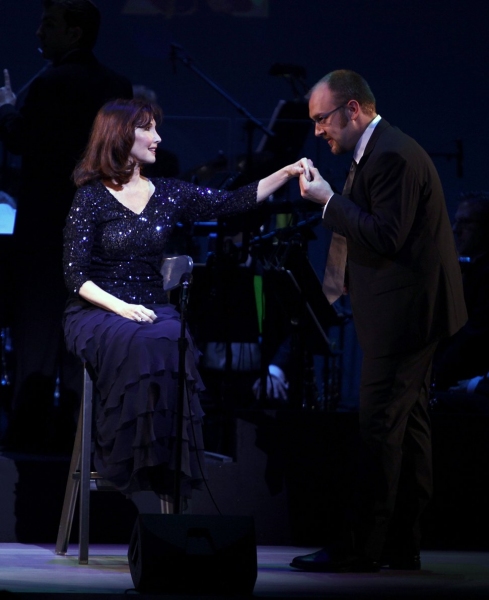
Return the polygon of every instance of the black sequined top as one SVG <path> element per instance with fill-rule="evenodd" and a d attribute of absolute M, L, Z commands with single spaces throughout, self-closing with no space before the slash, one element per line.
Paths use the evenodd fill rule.
<path fill-rule="evenodd" d="M 127 302 L 137 304 L 158 304 L 166 301 L 160 270 L 165 248 L 165 244 L 172 229 L 178 221 L 190 222 L 206 218 L 236 214 L 257 206 L 257 181 L 232 192 L 202 187 L 174 179 L 157 178 L 152 180 L 155 190 L 143 211 L 138 215 L 119 202 L 100 181 L 86 185 L 77 190 L 64 230 L 64 251 L 63 262 L 65 281 L 72 298 L 77 296 L 82 283 L 90 280 L 107 292 Z"/>

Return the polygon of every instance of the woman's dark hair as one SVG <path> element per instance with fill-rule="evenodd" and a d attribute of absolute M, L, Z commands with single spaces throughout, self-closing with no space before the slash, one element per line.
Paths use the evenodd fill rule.
<path fill-rule="evenodd" d="M 96 43 L 100 27 L 101 17 L 100 12 L 96 5 L 90 0 L 43 0 L 43 5 L 44 9 L 48 9 L 54 6 L 58 6 L 64 10 L 63 17 L 68 27 L 80 27 L 82 34 L 79 44 L 82 47 L 92 49 Z"/>
<path fill-rule="evenodd" d="M 128 160 L 135 140 L 135 128 L 143 128 L 149 125 L 153 119 L 159 124 L 162 118 L 161 109 L 157 106 L 140 99 L 127 100 L 123 99 L 118 99 L 106 103 L 99 111 L 94 122 L 87 147 L 81 160 L 75 169 L 73 175 L 74 182 L 78 187 L 90 182 L 98 180 L 113 182 L 120 186 L 128 182 L 133 174 L 137 164 Z"/>

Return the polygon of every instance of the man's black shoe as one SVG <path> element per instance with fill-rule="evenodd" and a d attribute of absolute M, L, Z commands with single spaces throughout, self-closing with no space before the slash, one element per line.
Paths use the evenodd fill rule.
<path fill-rule="evenodd" d="M 332 558 L 330 553 L 325 548 L 313 553 L 301 556 L 295 557 L 290 564 L 291 567 L 302 570 L 312 572 L 343 573 L 353 573 L 378 572 L 380 569 L 380 563 L 364 557 L 354 556 L 336 557 Z"/>

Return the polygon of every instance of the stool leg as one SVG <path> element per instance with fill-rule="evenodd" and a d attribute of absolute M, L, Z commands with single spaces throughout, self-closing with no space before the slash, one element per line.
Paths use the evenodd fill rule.
<path fill-rule="evenodd" d="M 174 501 L 169 495 L 160 496 L 160 514 L 175 514 L 174 505 Z M 190 505 L 191 501 L 192 500 L 180 497 L 180 514 L 191 514 L 191 507 Z"/>
<path fill-rule="evenodd" d="M 79 526 L 79 564 L 88 564 L 89 528 L 89 514 L 90 492 L 91 466 L 91 439 L 92 417 L 93 384 L 86 369 L 84 371 L 84 391 L 82 421 L 80 471 L 80 488 L 79 492 L 80 500 L 79 511 L 80 515 Z"/>
<path fill-rule="evenodd" d="M 79 470 L 80 464 L 81 446 L 82 426 L 81 428 L 83 402 L 80 411 L 70 465 L 60 521 L 55 550 L 55 553 L 59 555 L 65 555 L 68 548 L 77 496 L 79 489 L 79 479 L 74 478 L 75 472 Z"/>
<path fill-rule="evenodd" d="M 169 497 L 165 495 L 164 497 L 160 497 L 160 510 L 161 514 L 173 514 L 174 512 L 174 507 L 173 502 Z"/>

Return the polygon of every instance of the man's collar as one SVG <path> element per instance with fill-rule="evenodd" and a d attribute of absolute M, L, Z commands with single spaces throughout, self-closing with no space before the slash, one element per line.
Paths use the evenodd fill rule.
<path fill-rule="evenodd" d="M 375 128 L 380 121 L 382 116 L 377 115 L 368 125 L 358 141 L 355 147 L 354 151 L 353 158 L 358 165 L 365 151 L 367 144 L 370 139 Z"/>

